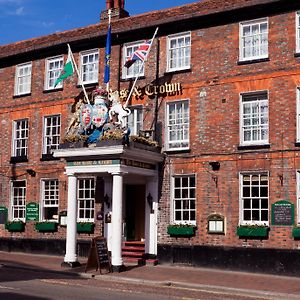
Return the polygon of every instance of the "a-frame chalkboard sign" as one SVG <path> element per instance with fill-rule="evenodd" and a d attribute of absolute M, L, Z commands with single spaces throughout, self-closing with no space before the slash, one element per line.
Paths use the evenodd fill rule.
<path fill-rule="evenodd" d="M 103 274 L 102 270 L 106 270 L 105 274 L 111 272 L 111 264 L 110 257 L 108 251 L 106 239 L 102 237 L 96 237 L 92 239 L 87 262 L 85 270 L 85 272 L 92 268 L 96 268 L 96 271 L 99 270 L 100 274 Z"/>

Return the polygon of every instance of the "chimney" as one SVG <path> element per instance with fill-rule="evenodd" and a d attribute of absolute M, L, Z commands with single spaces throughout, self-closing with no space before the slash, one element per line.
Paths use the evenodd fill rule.
<path fill-rule="evenodd" d="M 103 10 L 100 15 L 100 21 L 103 21 L 108 20 L 108 11 L 110 8 L 111 12 L 111 18 L 114 19 L 118 19 L 126 17 L 130 16 L 129 15 L 129 14 L 124 8 L 125 4 L 125 0 L 106 0 L 106 10 Z"/>

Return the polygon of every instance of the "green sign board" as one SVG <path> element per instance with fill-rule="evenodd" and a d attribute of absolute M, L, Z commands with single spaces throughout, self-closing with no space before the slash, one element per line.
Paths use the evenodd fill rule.
<path fill-rule="evenodd" d="M 272 225 L 287 226 L 295 225 L 294 224 L 294 204 L 286 200 L 280 200 L 282 201 L 278 201 L 273 204 L 272 205 Z"/>
<path fill-rule="evenodd" d="M 2 206 L 0 206 L 0 224 L 5 224 L 7 221 L 8 213 L 8 209 L 6 207 Z"/>
<path fill-rule="evenodd" d="M 26 205 L 26 221 L 38 221 L 39 219 L 39 204 L 34 202 L 31 202 Z"/>

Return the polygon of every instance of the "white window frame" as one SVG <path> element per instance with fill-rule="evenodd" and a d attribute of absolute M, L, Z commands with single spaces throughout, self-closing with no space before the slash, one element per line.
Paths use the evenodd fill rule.
<path fill-rule="evenodd" d="M 80 68 L 80 73 L 81 79 L 83 84 L 87 84 L 98 83 L 99 63 L 99 49 L 95 49 L 91 50 L 80 52 L 80 56 L 79 54 L 80 60 L 80 64 L 79 62 Z M 83 61 L 85 56 L 92 56 L 95 58 L 94 59 L 93 62 L 85 63 Z M 87 66 L 90 65 L 92 70 L 87 70 L 85 73 L 84 70 L 85 66 Z M 86 73 L 87 74 L 89 78 L 90 74 L 93 74 L 92 78 L 85 79 L 84 77 Z M 97 57 L 97 59 L 95 59 L 96 55 Z"/>
<path fill-rule="evenodd" d="M 16 66 L 15 75 L 15 82 L 14 95 L 17 96 L 29 94 L 31 93 L 31 87 L 32 67 L 32 62 L 26 62 L 28 63 L 21 64 Z"/>
<path fill-rule="evenodd" d="M 296 109 L 297 113 L 296 118 L 296 127 L 297 125 L 296 132 L 296 142 L 300 142 L 300 87 L 298 87 L 296 91 L 296 100 L 297 98 Z"/>
<path fill-rule="evenodd" d="M 300 53 L 300 11 L 296 12 L 296 23 L 295 21 L 296 25 L 296 53 Z"/>
<path fill-rule="evenodd" d="M 24 222 L 25 222 L 26 218 L 26 194 L 27 184 L 26 180 L 12 180 L 10 183 L 10 189 L 11 191 L 10 196 L 11 194 L 10 201 L 10 207 L 11 213 L 10 211 L 11 220 L 20 220 Z M 17 187 L 13 184 L 18 182 L 21 183 L 23 182 L 25 186 L 21 187 Z M 17 212 L 18 216 L 18 218 L 14 216 L 15 212 Z"/>
<path fill-rule="evenodd" d="M 167 36 L 167 47 L 166 51 L 167 55 L 167 72 L 179 71 L 182 70 L 189 69 L 191 65 L 191 32 L 183 32 L 185 33 L 180 33 L 172 35 Z M 172 50 L 174 52 L 175 50 L 176 55 L 175 62 L 176 60 L 175 66 L 171 66 L 171 54 Z M 180 39 L 184 39 L 184 45 L 180 47 L 179 45 L 178 47 L 178 40 Z M 176 47 L 171 48 L 171 43 L 175 40 L 176 42 Z M 187 43 L 187 40 L 189 40 L 189 43 Z"/>
<path fill-rule="evenodd" d="M 57 178 L 51 179 L 46 178 L 48 179 L 41 179 L 41 208 L 40 210 L 41 220 L 45 220 L 49 221 L 58 222 L 59 197 L 59 182 Z M 47 218 L 46 220 L 45 213 L 45 209 L 47 209 L 48 208 L 56 208 L 57 210 L 57 215 L 53 218 Z M 46 188 L 46 183 L 48 183 L 48 187 L 46 191 Z"/>
<path fill-rule="evenodd" d="M 59 56 L 53 57 L 47 58 L 45 62 L 45 83 L 44 88 L 45 90 L 49 90 L 58 89 L 63 87 L 63 83 L 61 81 L 55 88 L 54 86 L 57 79 L 60 75 L 63 68 L 64 60 L 63 55 Z"/>
<path fill-rule="evenodd" d="M 131 110 L 131 114 L 128 117 L 128 127 L 130 128 L 132 136 L 133 135 L 139 135 L 139 131 L 142 130 L 143 130 L 143 106 L 131 106 L 129 109 Z"/>
<path fill-rule="evenodd" d="M 269 198 L 270 192 L 270 183 L 269 172 L 265 171 L 260 171 L 262 172 L 243 172 L 239 173 L 239 225 L 262 225 L 269 226 L 270 220 L 270 196 Z M 260 179 L 263 176 L 267 176 L 267 178 L 268 184 L 267 182 L 268 196 L 266 197 L 260 196 L 255 197 L 250 195 L 249 197 L 243 196 L 243 180 L 244 176 L 250 176 L 251 178 L 254 176 L 259 176 Z M 253 205 L 253 200 L 258 200 L 259 202 L 259 208 L 254 210 L 259 210 L 260 220 L 244 220 L 244 199 L 246 199 L 247 197 L 250 201 L 250 206 L 249 210 L 251 211 L 251 215 L 254 209 L 252 205 Z M 268 204 L 268 208 L 266 209 L 261 207 L 261 199 L 265 199 L 267 198 Z M 261 220 L 261 214 L 262 210 L 267 210 L 267 216 L 268 220 Z M 261 184 L 261 180 L 259 180 L 259 187 L 265 187 L 265 186 Z"/>
<path fill-rule="evenodd" d="M 27 157 L 28 153 L 28 147 L 29 127 L 29 120 L 27 119 L 22 119 L 20 120 L 14 120 L 13 123 L 13 130 L 12 135 L 13 133 L 12 142 L 12 151 L 13 157 Z M 17 125 L 20 124 L 20 126 Z"/>
<path fill-rule="evenodd" d="M 166 119 L 165 132 L 165 150 L 168 151 L 175 151 L 188 150 L 190 145 L 190 103 L 189 99 L 181 99 L 183 100 L 178 100 L 174 101 L 166 102 L 166 114 L 165 121 Z M 183 121 L 186 118 L 185 113 L 182 117 L 183 122 L 179 123 L 178 120 L 178 112 L 177 108 L 179 105 L 183 105 L 187 104 L 187 116 L 188 122 Z M 171 129 L 172 125 L 174 127 L 178 127 L 182 133 L 181 132 L 182 137 L 183 138 L 171 141 L 170 137 Z M 176 115 L 175 114 L 175 119 L 174 121 L 178 124 L 171 124 L 170 121 L 170 113 L 169 115 L 171 105 L 175 105 Z M 180 146 L 172 146 L 172 144 L 175 144 Z M 184 135 L 187 135 L 187 138 L 184 138 Z M 178 137 L 178 130 L 176 134 Z"/>
<path fill-rule="evenodd" d="M 196 195 L 197 187 L 197 179 L 196 174 L 174 174 L 171 178 L 171 209 L 172 213 L 171 218 L 171 223 L 174 224 L 187 224 L 196 225 L 197 211 L 196 201 L 197 197 Z M 175 182 L 176 178 L 181 180 L 181 184 L 178 188 L 181 197 L 176 197 L 175 186 Z M 183 178 L 188 180 L 188 185 L 186 189 L 184 189 L 184 185 L 183 187 L 182 182 Z M 183 220 L 183 212 L 188 212 L 189 216 L 188 220 Z M 188 208 L 184 208 L 182 207 L 184 203 L 182 202 L 186 199 L 189 203 Z M 176 219 L 176 211 L 181 212 L 181 218 L 180 220 Z M 181 202 L 181 207 L 180 209 L 176 209 L 176 201 Z M 183 190 L 188 190 L 188 197 L 183 197 Z M 195 186 L 194 187 L 190 185 L 190 179 L 194 177 L 194 182 Z M 194 203 L 194 208 L 191 208 L 191 201 L 195 202 Z M 194 197 L 192 197 L 191 192 L 192 188 L 194 191 Z M 194 211 L 194 219 L 192 219 L 191 215 Z"/>
<path fill-rule="evenodd" d="M 94 177 L 81 177 L 77 178 L 77 194 L 78 212 L 77 221 L 80 222 L 94 222 L 95 218 L 95 202 L 96 182 L 96 178 Z M 88 180 L 94 184 L 94 188 L 86 188 L 86 181 Z M 84 190 L 86 190 L 88 195 L 89 194 L 90 194 L 90 198 L 85 195 L 82 198 L 81 195 L 80 190 L 82 190 L 84 195 L 85 193 Z M 86 207 L 87 201 L 89 201 L 93 204 L 93 208 Z M 86 217 L 86 211 L 90 211 L 93 216 L 94 217 Z M 85 182 L 83 188 L 81 189 L 80 186 L 80 181 L 81 181 Z M 80 215 L 81 211 L 85 211 L 84 212 L 85 217 L 80 217 Z M 80 207 L 82 202 L 84 207 Z M 92 197 L 93 193 L 94 197 Z"/>
<path fill-rule="evenodd" d="M 131 56 L 133 52 L 137 50 L 144 41 L 134 41 L 136 42 L 128 43 L 123 45 L 123 60 L 122 67 L 123 65 L 122 72 L 122 79 L 127 79 L 134 78 L 137 76 L 144 76 L 145 66 L 141 67 L 143 62 L 140 60 L 135 61 L 129 68 L 125 67 L 125 64 L 127 61 Z"/>
<path fill-rule="evenodd" d="M 60 143 L 61 123 L 61 114 L 56 114 L 58 115 L 54 115 L 44 116 L 43 123 L 43 154 L 52 154 L 54 149 L 58 149 Z M 47 120 L 49 120 L 50 124 L 48 124 Z M 56 122 L 53 121 L 56 120 Z"/>
<path fill-rule="evenodd" d="M 252 60 L 268 58 L 269 52 L 269 48 L 268 50 L 269 44 L 268 38 L 269 32 L 269 25 L 268 18 L 262 18 L 264 19 L 259 19 L 243 22 L 240 23 L 239 28 L 240 28 L 239 33 L 239 60 L 242 61 L 250 61 Z M 257 49 L 258 47 L 259 54 L 252 54 L 247 56 L 244 52 L 244 48 L 247 48 L 243 46 L 245 38 L 246 38 L 243 34 L 243 30 L 245 26 L 250 26 L 251 28 L 251 32 L 254 26 L 259 26 L 259 33 L 255 35 L 258 36 L 259 41 L 258 45 Z M 264 34 L 261 30 L 262 23 L 267 25 L 266 41 L 267 39 L 266 48 L 266 53 L 263 52 L 264 46 L 263 42 L 262 44 L 263 39 L 262 37 Z M 250 38 L 251 42 L 252 45 L 253 43 L 253 38 L 254 40 L 253 34 Z M 255 47 L 252 47 L 252 52 Z"/>
<path fill-rule="evenodd" d="M 240 145 L 244 146 L 259 145 L 269 145 L 269 125 L 270 127 L 269 120 L 269 95 L 268 91 L 256 91 L 254 92 L 240 93 Z M 250 107 L 252 112 L 248 114 L 251 124 L 245 124 L 247 119 L 244 113 L 244 106 L 246 106 L 246 102 Z M 255 116 L 252 111 L 252 109 L 256 104 L 258 107 L 258 115 L 256 119 L 253 117 Z M 250 131 L 251 139 L 247 141 L 245 140 L 244 133 L 246 131 Z M 266 116 L 262 109 L 266 102 L 267 104 L 267 112 Z M 257 139 L 253 138 L 253 133 L 257 133 L 261 137 Z M 262 137 L 265 130 L 268 130 L 265 138 Z M 266 99 L 258 99 L 261 97 L 265 96 L 266 94 Z M 263 123 L 262 120 L 264 120 L 267 119 L 267 123 Z M 252 98 L 255 99 L 251 101 L 246 99 Z M 258 119 L 257 124 L 252 124 Z M 254 98 L 257 97 L 257 99 Z M 265 116 L 265 118 L 262 117 Z"/>

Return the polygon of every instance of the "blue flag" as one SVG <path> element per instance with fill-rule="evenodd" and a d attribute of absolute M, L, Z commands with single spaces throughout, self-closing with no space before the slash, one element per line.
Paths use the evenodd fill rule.
<path fill-rule="evenodd" d="M 110 80 L 110 67 L 111 49 L 111 25 L 109 25 L 107 35 L 106 43 L 105 58 L 105 62 L 104 79 L 104 83 L 108 83 Z"/>

